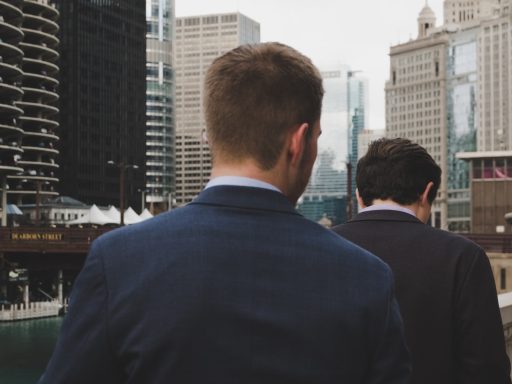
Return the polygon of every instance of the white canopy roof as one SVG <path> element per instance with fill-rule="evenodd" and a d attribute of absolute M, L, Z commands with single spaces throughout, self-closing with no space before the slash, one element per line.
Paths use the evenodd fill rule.
<path fill-rule="evenodd" d="M 146 220 L 152 218 L 154 215 L 153 216 L 147 208 L 145 208 L 143 212 L 138 216 L 144 220 Z"/>
<path fill-rule="evenodd" d="M 111 224 L 115 224 L 116 222 L 107 216 L 94 204 L 90 207 L 89 211 L 87 211 L 85 215 L 75 220 L 69 222 L 67 223 L 71 225 L 86 224 L 94 224 L 98 225 Z"/>
<path fill-rule="evenodd" d="M 130 224 L 134 224 L 140 222 L 144 220 L 130 207 L 124 212 L 124 223 L 128 225 Z"/>
<path fill-rule="evenodd" d="M 116 223 L 119 224 L 120 222 L 120 213 L 114 206 L 110 206 L 108 210 L 107 211 L 103 211 L 104 214 Z"/>

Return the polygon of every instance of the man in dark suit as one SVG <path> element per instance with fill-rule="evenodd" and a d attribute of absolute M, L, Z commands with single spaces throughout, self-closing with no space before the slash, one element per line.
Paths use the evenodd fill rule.
<path fill-rule="evenodd" d="M 410 364 L 398 308 L 393 293 L 393 279 L 389 268 L 376 257 L 302 217 L 294 210 L 294 205 L 306 186 L 316 155 L 323 87 L 319 73 L 310 60 L 291 48 L 277 43 L 239 47 L 215 60 L 207 73 L 205 92 L 207 131 L 213 157 L 212 179 L 204 191 L 190 204 L 141 224 L 110 232 L 94 242 L 85 266 L 74 286 L 70 306 L 53 356 L 40 383 L 194 383 L 278 384 L 295 383 L 408 383 Z"/>
<path fill-rule="evenodd" d="M 395 276 L 397 298 L 404 321 L 406 336 L 413 360 L 413 384 L 473 383 L 488 384 L 510 383 L 510 365 L 505 350 L 504 337 L 493 276 L 487 256 L 481 248 L 463 237 L 426 225 L 440 182 L 441 170 L 424 148 L 405 139 L 381 139 L 371 144 L 366 155 L 358 162 L 356 180 L 358 189 L 357 198 L 362 210 L 352 221 L 334 228 L 335 232 L 377 255 L 391 267 Z"/>

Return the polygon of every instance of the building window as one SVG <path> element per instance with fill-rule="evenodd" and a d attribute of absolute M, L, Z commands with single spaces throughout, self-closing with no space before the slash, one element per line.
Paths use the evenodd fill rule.
<path fill-rule="evenodd" d="M 502 290 L 506 290 L 507 285 L 506 282 L 506 268 L 501 268 L 500 271 L 500 289 Z"/>

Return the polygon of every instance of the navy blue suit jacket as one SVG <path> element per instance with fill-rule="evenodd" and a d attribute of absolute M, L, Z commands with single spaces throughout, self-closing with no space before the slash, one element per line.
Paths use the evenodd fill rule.
<path fill-rule="evenodd" d="M 54 354 L 40 383 L 68 383 L 195 383 L 271 384 L 302 383 L 407 383 L 410 371 L 409 357 L 404 342 L 402 323 L 393 292 L 393 278 L 389 268 L 376 257 L 299 215 L 281 193 L 259 188 L 219 186 L 206 189 L 192 204 L 143 223 L 110 232 L 94 242 L 84 267 L 74 286 L 71 301 Z"/>

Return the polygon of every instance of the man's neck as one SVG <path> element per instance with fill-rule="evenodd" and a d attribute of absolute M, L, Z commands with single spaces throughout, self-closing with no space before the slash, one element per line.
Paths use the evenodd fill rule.
<path fill-rule="evenodd" d="M 213 165 L 210 179 L 222 177 L 242 177 L 257 180 L 269 184 L 273 186 L 286 195 L 286 190 L 285 185 L 281 179 L 275 174 L 279 173 L 274 170 L 267 171 L 263 170 L 251 162 L 246 161 L 236 165 L 237 166 L 223 165 Z"/>

